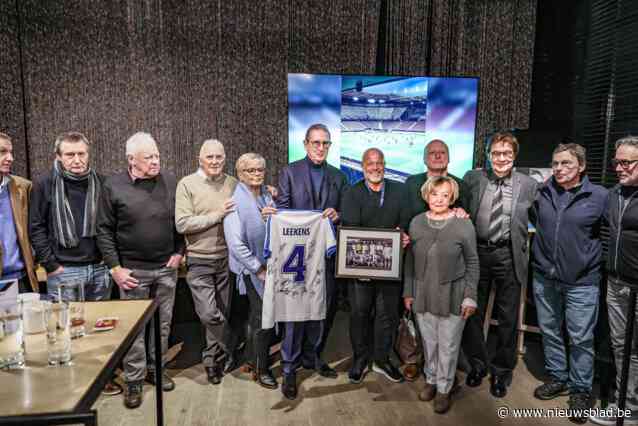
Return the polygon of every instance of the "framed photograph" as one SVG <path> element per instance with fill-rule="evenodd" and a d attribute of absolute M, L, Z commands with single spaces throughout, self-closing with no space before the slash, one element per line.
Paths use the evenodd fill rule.
<path fill-rule="evenodd" d="M 351 227 L 338 227 L 338 240 L 336 264 L 336 278 L 350 278 L 384 280 L 401 280 L 402 259 L 401 234 L 399 230 L 387 229 Z"/>

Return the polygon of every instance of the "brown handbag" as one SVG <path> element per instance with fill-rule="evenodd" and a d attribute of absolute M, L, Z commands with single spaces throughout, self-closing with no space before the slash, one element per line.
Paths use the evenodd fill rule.
<path fill-rule="evenodd" d="M 411 364 L 416 365 L 421 363 L 423 359 L 423 352 L 419 333 L 417 329 L 417 325 L 411 312 L 406 312 L 404 316 L 401 318 L 398 330 L 398 336 L 395 345 L 395 349 L 403 365 L 404 364 Z"/>

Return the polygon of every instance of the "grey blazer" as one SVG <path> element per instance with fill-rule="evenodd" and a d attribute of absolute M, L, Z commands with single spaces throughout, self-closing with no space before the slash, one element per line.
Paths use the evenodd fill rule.
<path fill-rule="evenodd" d="M 529 256 L 528 251 L 528 226 L 530 209 L 537 195 L 538 183 L 527 175 L 512 171 L 512 214 L 510 224 L 510 232 L 515 276 L 519 283 L 527 282 L 528 277 Z M 487 170 L 471 170 L 466 173 L 463 179 L 467 186 L 467 192 L 466 196 L 468 212 L 472 221 L 476 225 L 479 208 L 489 181 Z"/>
<path fill-rule="evenodd" d="M 413 310 L 419 313 L 428 312 L 439 316 L 460 315 L 461 305 L 465 298 L 469 298 L 477 302 L 477 289 L 480 268 L 476 246 L 476 235 L 472 223 L 466 219 L 453 218 L 438 232 L 426 224 L 426 213 L 421 213 L 412 219 L 409 229 L 412 244 L 406 252 L 403 297 L 414 297 Z M 435 258 L 433 262 L 427 263 L 428 254 L 436 241 L 436 247 L 429 259 Z"/>

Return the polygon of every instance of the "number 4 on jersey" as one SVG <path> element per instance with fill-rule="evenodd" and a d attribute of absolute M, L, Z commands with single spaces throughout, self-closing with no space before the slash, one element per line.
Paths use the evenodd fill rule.
<path fill-rule="evenodd" d="M 282 270 L 283 273 L 290 273 L 294 274 L 294 282 L 298 283 L 305 281 L 305 273 L 306 267 L 304 263 L 305 255 L 305 245 L 295 245 L 291 253 L 283 265 Z"/>

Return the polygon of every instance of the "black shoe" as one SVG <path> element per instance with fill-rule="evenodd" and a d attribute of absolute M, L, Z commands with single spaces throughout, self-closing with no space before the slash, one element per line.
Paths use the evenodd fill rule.
<path fill-rule="evenodd" d="M 140 406 L 142 402 L 143 392 L 143 382 L 140 380 L 126 383 L 124 394 L 124 404 L 127 408 L 132 409 L 136 408 Z"/>
<path fill-rule="evenodd" d="M 399 383 L 404 381 L 404 377 L 398 368 L 397 368 L 388 360 L 383 361 L 374 361 L 372 369 L 373 371 L 382 375 L 392 382 Z"/>
<path fill-rule="evenodd" d="M 223 373 L 225 375 L 229 374 L 235 370 L 240 367 L 240 359 L 242 358 L 243 346 L 242 349 L 238 350 L 231 354 L 227 356 L 226 360 L 224 364 Z"/>
<path fill-rule="evenodd" d="M 317 373 L 321 376 L 323 377 L 336 379 L 338 377 L 338 373 L 326 363 L 322 362 L 316 369 Z"/>
<path fill-rule="evenodd" d="M 505 377 L 501 376 L 492 376 L 490 379 L 490 392 L 494 397 L 498 398 L 502 398 L 506 396 L 507 392 L 507 386 L 505 381 Z"/>
<path fill-rule="evenodd" d="M 576 393 L 571 393 L 568 402 L 570 413 L 569 419 L 573 422 L 579 424 L 583 424 L 587 422 L 588 418 L 586 414 L 587 410 L 592 409 L 592 404 L 591 395 L 587 392 L 574 392 Z M 576 414 L 581 414 L 577 417 Z"/>
<path fill-rule="evenodd" d="M 359 360 L 355 360 L 351 368 L 348 373 L 348 378 L 351 384 L 360 384 L 363 380 L 368 371 L 368 365 L 367 361 Z"/>
<path fill-rule="evenodd" d="M 292 400 L 296 399 L 297 395 L 297 388 L 296 377 L 295 373 L 290 375 L 284 375 L 283 380 L 282 388 L 282 392 L 285 398 Z"/>
<path fill-rule="evenodd" d="M 559 396 L 564 396 L 569 394 L 567 383 L 551 380 L 537 387 L 534 391 L 534 395 L 537 399 L 544 400 L 550 400 L 555 398 Z"/>
<path fill-rule="evenodd" d="M 482 383 L 483 378 L 485 377 L 485 373 L 475 369 L 472 369 L 466 378 L 466 382 L 467 386 L 472 387 L 477 387 L 481 385 Z"/>
<path fill-rule="evenodd" d="M 205 368 L 207 375 L 208 382 L 214 385 L 218 385 L 221 383 L 223 375 L 220 367 L 218 366 L 214 366 L 212 367 L 205 367 Z"/>
<path fill-rule="evenodd" d="M 268 389 L 276 389 L 279 385 L 269 369 L 264 371 L 257 374 L 256 379 L 257 383 L 261 386 Z"/>
<path fill-rule="evenodd" d="M 163 371 L 162 378 L 162 388 L 164 392 L 168 392 L 175 389 L 175 384 L 173 380 Z M 155 377 L 155 373 L 148 371 L 145 379 L 149 384 L 156 385 Z"/>

